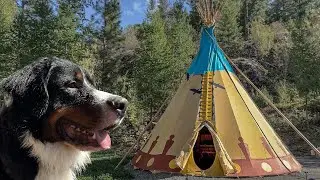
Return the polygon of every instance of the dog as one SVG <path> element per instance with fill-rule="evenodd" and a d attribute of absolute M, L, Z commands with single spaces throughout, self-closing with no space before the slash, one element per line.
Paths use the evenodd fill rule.
<path fill-rule="evenodd" d="M 0 180 L 68 180 L 75 179 L 77 173 L 84 169 L 87 164 L 90 163 L 90 152 L 109 149 L 111 146 L 110 132 L 121 123 L 124 118 L 128 105 L 128 101 L 124 98 L 120 96 L 97 90 L 92 79 L 86 71 L 72 62 L 54 57 L 48 57 L 39 59 L 8 77 L 0 82 L 0 88 L 3 95 L 1 106 L 0 119 Z"/>

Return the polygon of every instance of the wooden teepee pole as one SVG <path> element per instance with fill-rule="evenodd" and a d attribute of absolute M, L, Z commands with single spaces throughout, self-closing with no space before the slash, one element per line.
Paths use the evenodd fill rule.
<path fill-rule="evenodd" d="M 218 3 L 213 0 L 196 0 L 196 4 L 197 10 L 199 14 L 199 15 L 203 22 L 206 26 L 212 26 L 215 24 L 217 13 L 218 15 Z"/>

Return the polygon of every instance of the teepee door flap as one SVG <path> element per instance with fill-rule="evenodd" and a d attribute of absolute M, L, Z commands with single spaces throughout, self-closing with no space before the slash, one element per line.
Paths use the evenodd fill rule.
<path fill-rule="evenodd" d="M 191 140 L 187 143 L 181 152 L 180 157 L 179 155 L 176 159 L 177 164 L 179 165 L 182 170 L 181 172 L 183 173 L 190 174 L 200 174 L 196 172 L 191 172 L 194 171 L 201 171 L 201 174 L 205 173 L 206 174 L 210 174 L 213 172 L 205 172 L 207 171 L 211 171 L 213 166 L 214 166 L 215 161 L 219 162 L 219 166 L 222 170 L 224 175 L 226 175 L 236 173 L 236 169 L 230 157 L 226 151 L 218 135 L 214 129 L 211 127 L 213 127 L 211 123 L 207 121 L 198 125 L 198 126 L 195 130 Z M 213 157 L 209 157 L 214 159 L 209 159 L 206 161 L 213 161 L 208 163 L 210 164 L 211 162 L 211 167 L 208 167 L 208 164 L 204 163 L 204 168 L 199 167 L 197 163 L 195 158 L 197 158 L 194 150 L 195 150 L 197 140 L 200 135 L 201 137 L 201 130 L 205 130 L 204 129 L 208 130 L 210 133 L 212 141 L 214 147 L 210 147 L 212 152 L 211 155 L 212 156 L 214 153 L 214 157 Z M 212 151 L 214 150 L 215 152 Z"/>

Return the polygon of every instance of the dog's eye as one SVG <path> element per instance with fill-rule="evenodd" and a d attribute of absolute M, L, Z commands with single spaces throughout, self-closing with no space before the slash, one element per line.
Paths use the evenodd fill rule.
<path fill-rule="evenodd" d="M 74 81 L 67 83 L 67 87 L 70 88 L 79 88 L 78 84 Z"/>

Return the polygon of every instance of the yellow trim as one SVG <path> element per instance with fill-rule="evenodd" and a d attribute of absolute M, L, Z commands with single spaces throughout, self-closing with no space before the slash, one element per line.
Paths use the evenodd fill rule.
<path fill-rule="evenodd" d="M 211 121 L 212 119 L 212 97 L 213 91 L 212 84 L 211 84 L 213 81 L 213 72 L 208 72 L 203 76 L 202 81 L 201 95 L 200 106 L 199 117 L 199 121 Z"/>

